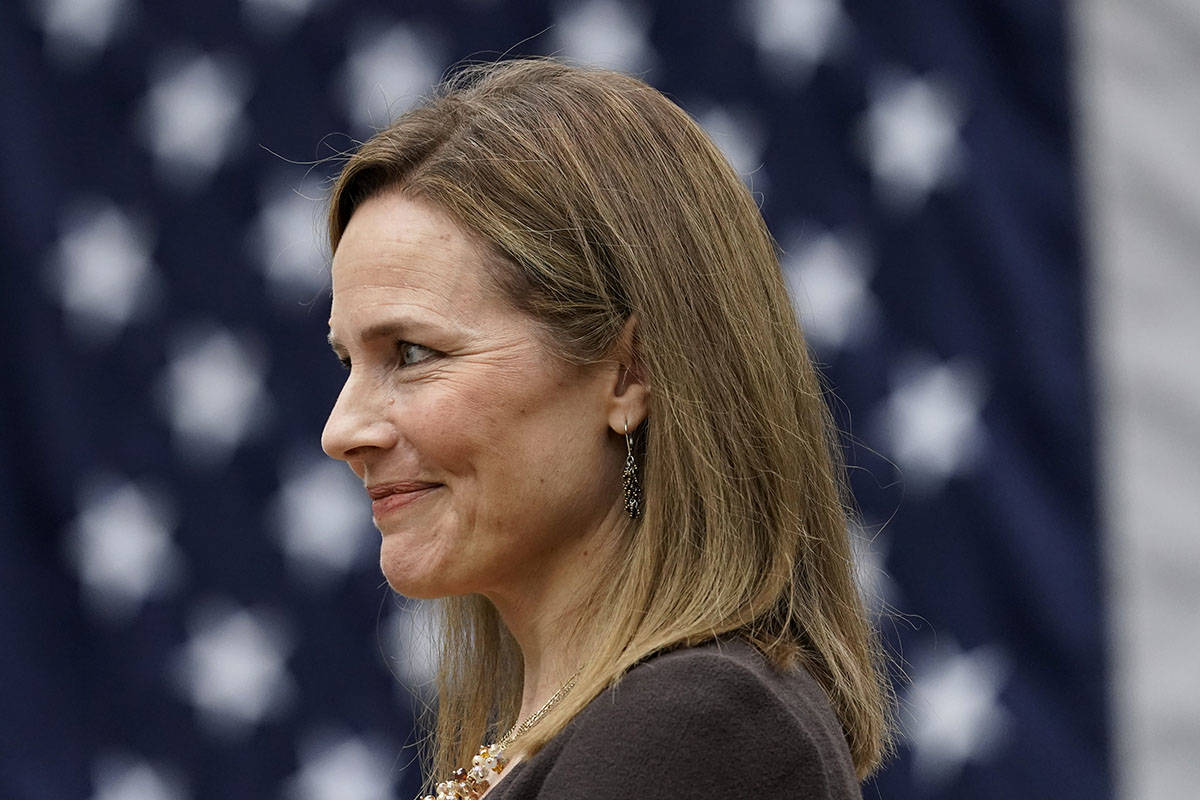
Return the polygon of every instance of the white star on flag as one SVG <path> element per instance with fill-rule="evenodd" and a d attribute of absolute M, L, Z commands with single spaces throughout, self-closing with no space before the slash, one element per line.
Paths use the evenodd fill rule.
<path fill-rule="evenodd" d="M 50 57 L 61 66 L 75 68 L 84 66 L 105 49 L 129 17 L 128 0 L 35 0 L 30 6 L 46 37 L 45 44 Z"/>
<path fill-rule="evenodd" d="M 341 93 L 348 116 L 360 129 L 374 131 L 382 128 L 428 93 L 440 79 L 444 62 L 437 36 L 428 31 L 418 30 L 406 24 L 394 24 L 386 27 L 373 26 L 356 37 L 349 49 L 350 53 L 342 69 L 340 81 Z"/>
<path fill-rule="evenodd" d="M 876 300 L 869 290 L 870 270 L 869 259 L 862 244 L 853 237 L 823 233 L 799 237 L 787 250 L 783 263 L 791 294 L 807 338 L 817 350 L 827 355 L 866 341 L 877 327 L 879 314 Z"/>
<path fill-rule="evenodd" d="M 283 479 L 281 488 L 271 503 L 270 524 L 293 569 L 309 586 L 318 586 L 362 564 L 371 562 L 367 555 L 377 554 L 378 535 L 371 523 L 370 502 L 362 484 L 345 465 L 315 457 L 289 458 L 281 468 Z"/>
<path fill-rule="evenodd" d="M 893 390 L 879 413 L 878 422 L 879 436 L 900 467 L 905 485 L 921 492 L 938 487 L 947 479 L 963 472 L 974 464 L 980 456 L 986 440 L 981 414 L 985 399 L 984 382 L 979 370 L 974 364 L 963 361 L 936 363 L 916 359 L 898 367 L 893 380 Z"/>
<path fill-rule="evenodd" d="M 89 608 L 99 616 L 114 622 L 124 621 L 136 613 L 144 602 L 152 597 L 165 595 L 176 586 L 182 572 L 183 560 L 181 552 L 171 539 L 174 520 L 166 502 L 133 483 L 120 481 L 110 476 L 99 476 L 81 494 L 78 515 L 66 532 L 64 548 L 67 559 L 79 576 L 84 600 Z"/>
<path fill-rule="evenodd" d="M 955 644 L 941 639 L 935 652 L 913 663 L 912 682 L 904 704 L 909 717 L 904 727 L 907 740 L 912 751 L 914 775 L 925 785 L 935 787 L 943 785 L 954 778 L 967 762 L 985 762 L 1002 742 L 1011 720 L 1011 714 L 1000 704 L 999 695 L 1011 671 L 1008 658 L 998 646 L 981 646 L 964 653 Z"/>
<path fill-rule="evenodd" d="M 175 771 L 152 765 L 144 760 L 125 753 L 111 753 L 99 757 L 93 766 L 92 779 L 95 792 L 89 800 L 186 800 L 190 796 L 185 790 L 183 780 Z"/>
<path fill-rule="evenodd" d="M 280 36 L 289 32 L 313 10 L 322 0 L 241 0 L 242 15 L 254 28 L 272 36 Z"/>
<path fill-rule="evenodd" d="M 648 42 L 649 15 L 643 6 L 614 0 L 583 0 L 583 2 L 560 2 L 555 8 L 553 31 L 555 42 L 554 50 L 575 61 L 631 73 L 642 73 L 653 68 L 656 58 Z"/>
<path fill-rule="evenodd" d="M 133 319 L 146 312 L 160 296 L 159 282 L 152 262 L 153 240 L 146 227 L 131 219 L 110 201 L 96 198 L 78 200 L 66 213 L 62 223 L 62 234 L 49 258 L 48 279 L 66 314 L 66 321 L 79 341 L 91 345 L 100 345 L 108 342 Z"/>
<path fill-rule="evenodd" d="M 963 117 L 954 93 L 945 81 L 919 78 L 902 78 L 892 75 L 877 81 L 872 90 L 870 107 L 862 120 L 859 132 L 863 149 L 876 180 L 876 187 L 883 201 L 896 212 L 918 211 L 933 190 L 948 183 L 957 173 L 965 156 L 958 132 Z"/>
<path fill-rule="evenodd" d="M 762 159 L 766 136 L 763 126 L 749 109 L 744 107 L 728 108 L 717 105 L 708 105 L 700 108 L 695 114 L 696 120 L 721 150 L 734 169 L 756 193 L 764 193 L 769 184 Z"/>
<path fill-rule="evenodd" d="M 247 239 L 248 246 L 267 279 L 269 292 L 282 305 L 291 305 L 299 309 L 308 309 L 316 297 L 328 288 L 330 281 L 327 256 L 322 236 L 325 193 L 316 179 L 308 178 L 295 185 L 282 181 L 275 182 L 263 193 L 259 214 Z"/>
<path fill-rule="evenodd" d="M 252 611 L 214 602 L 195 614 L 190 625 L 191 638 L 176 655 L 172 672 L 178 689 L 196 708 L 202 721 L 212 734 L 223 739 L 238 739 L 259 722 L 281 713 L 290 703 L 297 689 L 286 667 L 286 661 L 292 649 L 292 639 L 279 615 L 265 610 Z"/>
<path fill-rule="evenodd" d="M 177 189 L 190 191 L 205 183 L 245 137 L 248 126 L 242 108 L 250 92 L 245 70 L 232 59 L 207 55 L 199 55 L 161 64 L 154 72 L 150 88 L 139 110 L 137 125 L 143 139 L 155 157 L 161 175 Z"/>
<path fill-rule="evenodd" d="M 889 608 L 895 608 L 899 599 L 899 588 L 886 569 L 886 558 L 890 543 L 879 533 L 871 534 L 858 524 L 854 524 L 850 532 L 850 540 L 855 569 L 855 575 L 864 604 L 877 618 Z"/>
<path fill-rule="evenodd" d="M 806 80 L 816 66 L 843 43 L 849 28 L 849 22 L 841 7 L 839 0 L 754 0 L 741 6 L 744 26 L 749 36 L 755 43 L 770 74 L 781 81 L 792 84 Z"/>
<path fill-rule="evenodd" d="M 192 462 L 204 466 L 212 466 L 224 461 L 245 438 L 262 427 L 269 415 L 270 407 L 263 380 L 264 360 L 254 343 L 240 341 L 223 328 L 182 336 L 176 344 L 171 362 L 158 385 L 159 396 L 183 455 Z"/>
<path fill-rule="evenodd" d="M 397 688 L 410 693 L 432 695 L 438 662 L 437 632 L 440 624 L 439 607 L 436 601 L 398 599 L 387 621 L 384 640 L 389 662 L 403 685 Z"/>
<path fill-rule="evenodd" d="M 284 796 L 290 800 L 391 800 L 395 781 L 404 772 L 394 747 L 383 741 L 342 734 L 338 735 L 326 731 L 306 736 L 300 747 L 299 757 L 300 769 L 285 783 Z"/>

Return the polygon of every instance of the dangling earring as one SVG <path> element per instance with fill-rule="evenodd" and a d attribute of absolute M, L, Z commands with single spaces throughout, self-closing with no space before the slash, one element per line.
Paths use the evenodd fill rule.
<path fill-rule="evenodd" d="M 637 519 L 641 515 L 642 489 L 638 472 L 638 467 L 632 449 L 632 443 L 628 428 L 628 424 L 626 419 L 624 435 L 627 447 L 627 457 L 622 475 L 625 502 L 624 506 L 626 511 L 632 519 Z"/>

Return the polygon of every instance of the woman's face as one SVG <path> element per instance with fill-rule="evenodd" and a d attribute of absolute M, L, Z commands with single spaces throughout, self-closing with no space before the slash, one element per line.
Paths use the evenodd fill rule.
<path fill-rule="evenodd" d="M 346 461 L 371 493 L 375 524 L 382 533 L 381 568 L 394 590 L 413 597 L 431 597 L 475 592 L 501 596 L 523 581 L 541 580 L 578 567 L 578 561 L 618 520 L 623 443 L 609 428 L 617 365 L 573 366 L 553 357 L 539 339 L 533 320 L 510 307 L 486 275 L 484 248 L 435 207 L 391 191 L 368 199 L 352 214 L 333 260 L 330 342 L 350 371 L 324 430 L 321 444 L 329 456 Z"/>

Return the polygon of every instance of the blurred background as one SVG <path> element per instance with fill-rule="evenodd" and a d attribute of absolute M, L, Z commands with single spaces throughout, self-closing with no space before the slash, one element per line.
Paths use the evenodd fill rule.
<path fill-rule="evenodd" d="M 325 345 L 329 258 L 319 230 L 331 159 L 407 108 L 456 62 L 552 53 L 637 73 L 675 99 L 709 131 L 751 188 L 779 242 L 796 305 L 834 397 L 864 523 L 855 533 L 860 576 L 896 660 L 902 737 L 899 755 L 863 790 L 866 798 L 1185 798 L 1200 784 L 1200 517 L 1200 193 L 1200 7 L 1192 0 L 921 2 L 914 0 L 626 0 L 350 2 L 346 0 L 6 0 L 0 8 L 0 309 L 5 361 L 0 403 L 0 797 L 112 800 L 411 798 L 417 790 L 412 718 L 428 694 L 427 611 L 392 596 L 381 576 L 367 502 L 347 469 L 322 457 L 317 437 L 344 375 Z"/>

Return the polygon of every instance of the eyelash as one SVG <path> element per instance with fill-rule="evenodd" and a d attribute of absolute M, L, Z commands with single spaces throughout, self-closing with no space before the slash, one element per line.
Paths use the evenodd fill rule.
<path fill-rule="evenodd" d="M 396 342 L 396 348 L 400 361 L 400 366 L 405 367 L 414 366 L 427 360 L 436 352 L 426 346 L 402 340 Z M 404 357 L 405 351 L 409 348 L 416 348 L 426 351 L 429 355 L 411 362 L 404 361 Z M 348 371 L 351 369 L 352 363 L 349 357 L 345 356 L 338 359 L 344 369 Z"/>
<path fill-rule="evenodd" d="M 401 366 L 412 366 L 416 364 L 421 363 L 429 358 L 434 351 L 427 347 L 410 342 L 400 341 L 397 344 L 397 350 L 400 356 Z M 408 348 L 417 348 L 431 354 L 412 362 L 408 362 L 404 360 L 404 354 Z"/>

